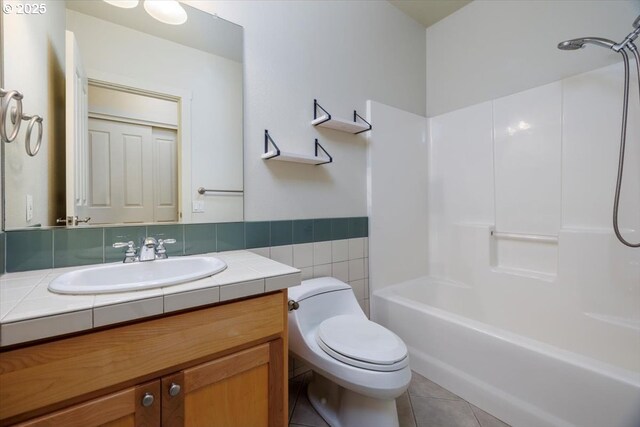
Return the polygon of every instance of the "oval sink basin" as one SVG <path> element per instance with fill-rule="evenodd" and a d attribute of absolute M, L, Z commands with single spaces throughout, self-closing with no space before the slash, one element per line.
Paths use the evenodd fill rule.
<path fill-rule="evenodd" d="M 97 294 L 121 292 L 163 287 L 191 281 L 210 276 L 224 270 L 227 266 L 225 262 L 215 257 L 179 257 L 169 259 L 140 262 L 115 264 L 92 267 L 63 274 L 52 281 L 48 286 L 49 291 L 64 294 Z"/>

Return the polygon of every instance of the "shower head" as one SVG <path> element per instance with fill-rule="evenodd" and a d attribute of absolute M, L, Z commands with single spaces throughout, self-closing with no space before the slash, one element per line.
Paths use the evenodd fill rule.
<path fill-rule="evenodd" d="M 613 49 L 616 43 L 610 40 L 598 37 L 587 37 L 583 38 L 575 39 L 564 41 L 558 44 L 558 49 L 563 50 L 576 50 L 582 48 L 587 44 L 593 44 L 602 47 Z"/>
<path fill-rule="evenodd" d="M 636 28 L 640 28 L 640 14 L 633 23 L 633 27 Z"/>

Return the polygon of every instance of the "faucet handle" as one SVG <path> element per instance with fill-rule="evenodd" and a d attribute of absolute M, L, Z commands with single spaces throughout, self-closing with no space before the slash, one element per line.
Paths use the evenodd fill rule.
<path fill-rule="evenodd" d="M 120 248 L 127 247 L 133 249 L 134 246 L 134 242 L 132 241 L 128 241 L 130 242 L 119 242 L 113 243 L 112 247 L 115 248 Z"/>
<path fill-rule="evenodd" d="M 167 258 L 166 249 L 164 245 L 167 244 L 172 244 L 176 243 L 176 239 L 170 238 L 172 239 L 160 239 L 158 240 L 158 244 L 156 248 L 156 255 L 158 258 L 165 259 Z"/>
<path fill-rule="evenodd" d="M 133 241 L 128 241 L 130 242 L 117 242 L 112 245 L 112 247 L 116 248 L 120 248 L 127 247 L 127 249 L 125 253 L 125 257 L 134 257 L 136 254 L 136 249 L 134 245 L 135 245 Z"/>

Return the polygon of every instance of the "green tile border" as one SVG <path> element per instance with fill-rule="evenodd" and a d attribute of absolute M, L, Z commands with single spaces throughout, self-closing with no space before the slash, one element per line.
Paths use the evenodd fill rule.
<path fill-rule="evenodd" d="M 5 239 L 6 267 L 6 272 L 17 272 L 33 270 L 47 269 L 53 267 L 53 230 L 21 230 L 23 231 L 7 232 Z"/>
<path fill-rule="evenodd" d="M 280 221 L 272 221 L 270 224 L 271 235 L 271 239 L 270 246 L 277 246 L 288 245 L 292 244 L 293 239 L 292 238 L 293 231 L 292 226 L 293 221 L 289 220 L 282 220 Z"/>
<path fill-rule="evenodd" d="M 74 228 L 72 229 L 61 228 L 53 230 L 53 267 L 67 267 L 72 266 L 96 264 L 104 262 L 104 233 L 103 229 L 97 228 Z"/>
<path fill-rule="evenodd" d="M 326 241 L 353 238 L 368 237 L 368 217 L 346 217 L 247 222 L 187 224 L 130 225 L 99 228 L 62 228 L 0 232 L 0 273 L 24 271 L 119 261 L 123 255 L 122 249 L 113 250 L 112 245 L 115 241 L 134 241 L 137 247 L 145 236 L 152 236 L 158 238 L 176 238 L 176 244 L 167 246 L 169 256 L 198 254 L 202 253 Z"/>
<path fill-rule="evenodd" d="M 5 233 L 0 231 L 0 274 L 4 273 L 6 269 L 5 268 L 6 264 L 5 263 L 5 239 L 6 235 Z"/>
<path fill-rule="evenodd" d="M 246 248 L 248 249 L 264 247 L 270 246 L 271 237 L 270 222 L 268 221 L 264 221 L 260 222 L 245 222 L 245 230 Z"/>

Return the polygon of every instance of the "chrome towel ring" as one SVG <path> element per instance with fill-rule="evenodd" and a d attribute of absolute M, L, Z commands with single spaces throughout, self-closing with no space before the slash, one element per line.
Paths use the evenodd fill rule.
<path fill-rule="evenodd" d="M 2 140 L 7 143 L 13 142 L 17 137 L 23 120 L 28 122 L 25 137 L 25 149 L 28 155 L 32 157 L 38 153 L 42 145 L 43 127 L 43 118 L 38 115 L 31 116 L 23 114 L 23 94 L 15 90 L 6 91 L 0 87 L 0 136 Z M 31 135 L 36 124 L 38 128 L 37 140 L 34 147 L 31 143 Z M 7 128 L 10 121 L 13 127 L 10 133 Z M 10 108 L 11 100 L 15 100 L 15 106 Z M 7 114 L 10 110 L 10 117 L 7 121 Z"/>

